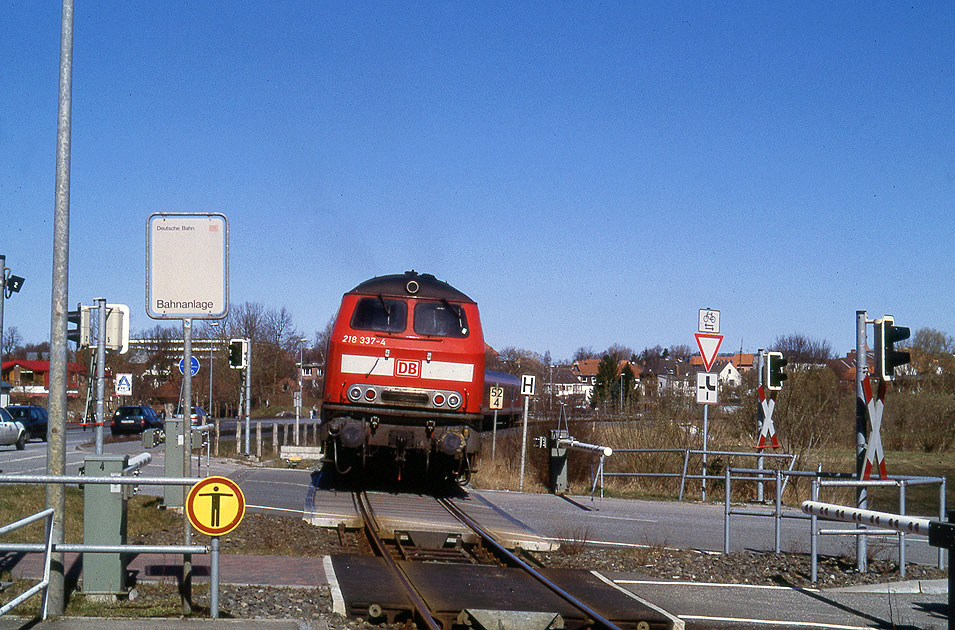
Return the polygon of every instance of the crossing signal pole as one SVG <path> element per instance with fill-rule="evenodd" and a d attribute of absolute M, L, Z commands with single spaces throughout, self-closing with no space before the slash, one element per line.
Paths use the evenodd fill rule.
<path fill-rule="evenodd" d="M 910 337 L 909 327 L 896 326 L 893 316 L 887 315 L 875 320 L 867 319 L 867 311 L 861 310 L 856 312 L 856 326 L 857 330 L 856 349 L 857 410 L 856 419 L 856 451 L 857 480 L 869 480 L 872 470 L 877 470 L 881 479 L 887 479 L 884 451 L 880 434 L 888 383 L 895 379 L 895 369 L 910 362 L 910 353 L 894 349 L 896 343 Z M 867 348 L 867 333 L 866 326 L 869 322 L 873 324 L 875 337 L 873 352 L 877 382 L 875 395 L 869 378 Z M 866 547 L 866 536 L 858 536 L 857 541 L 857 571 L 867 570 Z M 867 509 L 867 492 L 864 486 L 857 489 L 857 508 Z"/>
<path fill-rule="evenodd" d="M 245 416 L 245 439 L 244 450 L 246 455 L 250 455 L 250 423 L 251 363 L 251 347 L 250 340 L 242 338 L 235 338 L 230 340 L 229 347 L 229 362 L 230 368 L 243 370 L 243 382 L 240 388 L 239 417 Z"/>

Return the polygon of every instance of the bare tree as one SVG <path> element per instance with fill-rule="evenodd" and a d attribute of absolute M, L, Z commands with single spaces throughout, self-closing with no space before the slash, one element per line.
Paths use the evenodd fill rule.
<path fill-rule="evenodd" d="M 603 356 L 609 356 L 616 362 L 633 360 L 635 354 L 631 347 L 617 343 L 613 343 L 603 354 Z"/>
<path fill-rule="evenodd" d="M 823 364 L 834 357 L 829 341 L 812 339 L 800 334 L 792 334 L 790 335 L 777 337 L 772 346 L 773 350 L 783 353 L 789 363 L 816 364 Z"/>
<path fill-rule="evenodd" d="M 911 339 L 911 347 L 926 355 L 933 355 L 950 354 L 955 353 L 955 338 L 942 331 L 931 328 L 920 328 L 914 334 Z"/>
<path fill-rule="evenodd" d="M 9 326 L 3 336 L 3 346 L 0 350 L 0 359 L 5 356 L 8 357 L 12 356 L 14 351 L 22 342 L 22 338 L 17 327 Z"/>

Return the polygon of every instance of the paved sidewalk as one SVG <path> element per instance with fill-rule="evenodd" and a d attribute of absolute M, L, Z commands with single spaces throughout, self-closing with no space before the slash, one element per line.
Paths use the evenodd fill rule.
<path fill-rule="evenodd" d="M 277 586 L 318 586 L 326 584 L 322 558 L 275 556 L 246 556 L 230 554 L 220 554 L 220 584 L 247 584 Z M 137 581 L 176 581 L 182 574 L 182 554 L 139 554 L 129 563 L 128 568 L 134 575 Z M 27 554 L 18 559 L 19 554 L 7 554 L 0 557 L 0 568 L 8 568 L 15 578 L 40 579 L 43 573 L 42 554 Z M 192 556 L 194 581 L 199 582 L 208 581 L 210 556 L 206 554 Z M 79 554 L 66 554 L 67 573 L 79 575 L 81 568 Z"/>

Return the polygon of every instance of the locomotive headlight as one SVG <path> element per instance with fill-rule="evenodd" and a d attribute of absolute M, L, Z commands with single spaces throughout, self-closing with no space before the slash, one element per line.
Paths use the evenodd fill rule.
<path fill-rule="evenodd" d="M 461 403 L 461 397 L 457 393 L 453 393 L 447 396 L 447 402 L 448 406 L 452 409 L 455 409 L 459 407 Z"/>
<path fill-rule="evenodd" d="M 362 396 L 362 391 L 357 385 L 350 387 L 347 393 L 347 397 L 353 402 L 356 402 L 360 400 Z"/>
<path fill-rule="evenodd" d="M 377 394 L 376 390 L 369 388 L 364 392 L 365 398 L 369 401 L 373 401 L 377 398 Z"/>
<path fill-rule="evenodd" d="M 440 393 L 435 393 L 432 399 L 433 404 L 436 408 L 444 405 L 446 399 L 444 394 Z"/>

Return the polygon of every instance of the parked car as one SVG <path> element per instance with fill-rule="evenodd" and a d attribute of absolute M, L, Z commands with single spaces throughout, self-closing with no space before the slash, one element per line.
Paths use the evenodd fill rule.
<path fill-rule="evenodd" d="M 38 438 L 44 441 L 47 441 L 48 413 L 44 407 L 33 405 L 14 405 L 6 408 L 15 421 L 19 421 L 27 431 L 28 438 Z"/>
<path fill-rule="evenodd" d="M 157 413 L 147 405 L 128 405 L 119 407 L 114 413 L 112 418 L 111 431 L 113 435 L 133 433 L 140 433 L 146 429 L 154 428 L 163 429 L 164 423 Z"/>
<path fill-rule="evenodd" d="M 209 417 L 202 407 L 192 406 L 191 411 L 191 421 L 192 425 L 203 425 L 207 423 Z M 182 418 L 182 410 L 181 407 L 177 409 L 174 417 Z"/>
<path fill-rule="evenodd" d="M 24 450 L 28 434 L 26 429 L 20 422 L 13 419 L 9 412 L 4 408 L 0 408 L 0 445 L 15 445 L 17 450 Z"/>

